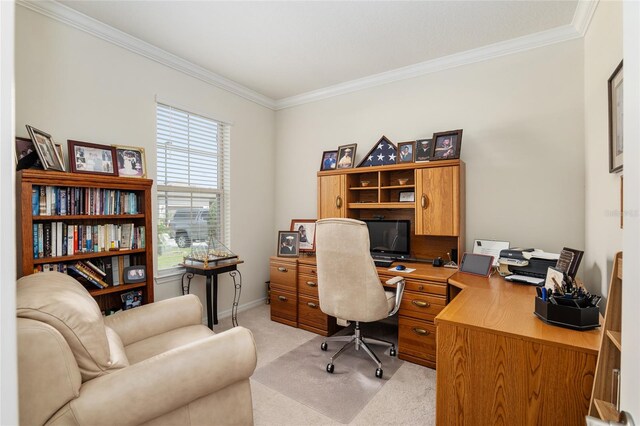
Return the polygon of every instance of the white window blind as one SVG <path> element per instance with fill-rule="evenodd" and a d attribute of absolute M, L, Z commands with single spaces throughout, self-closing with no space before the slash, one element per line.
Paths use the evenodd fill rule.
<path fill-rule="evenodd" d="M 158 208 L 158 269 L 163 270 L 176 267 L 190 251 L 193 244 L 205 244 L 212 235 L 228 247 L 230 245 L 229 206 L 229 162 L 230 132 L 229 125 L 159 103 L 157 107 L 157 186 Z"/>

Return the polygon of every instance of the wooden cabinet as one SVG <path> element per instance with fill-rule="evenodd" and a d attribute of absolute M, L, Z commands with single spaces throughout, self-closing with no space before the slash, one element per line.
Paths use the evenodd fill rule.
<path fill-rule="evenodd" d="M 458 262 L 465 250 L 464 238 L 465 204 L 464 174 L 465 166 L 461 160 L 444 160 L 438 161 L 327 171 L 318 172 L 318 218 L 345 217 L 363 220 L 381 218 L 397 220 L 408 220 L 411 224 L 410 244 L 412 257 L 420 259 L 431 259 L 439 256 L 448 261 L 448 255 L 455 249 L 458 253 L 458 259 L 452 259 Z"/>
<path fill-rule="evenodd" d="M 110 265 L 115 269 L 117 262 L 120 278 L 110 283 L 108 278 L 98 276 L 107 285 L 100 288 L 87 282 L 89 292 L 96 300 L 103 311 L 119 309 L 122 305 L 120 294 L 132 290 L 142 290 L 143 303 L 154 302 L 153 274 L 153 264 L 154 258 L 151 201 L 152 180 L 132 178 L 79 174 L 28 169 L 17 172 L 18 212 L 19 231 L 17 240 L 18 262 L 18 274 L 23 276 L 46 270 L 67 272 L 76 267 L 84 268 L 88 263 Z M 127 238 L 121 238 L 122 246 L 117 250 L 105 241 L 108 231 L 118 229 L 123 231 L 125 227 L 136 231 L 134 246 L 124 243 Z M 143 283 L 123 284 L 122 269 L 127 264 L 132 265 L 145 265 L 147 277 Z M 53 227 L 57 230 L 54 238 Z M 54 240 L 57 246 L 53 250 Z"/>
<path fill-rule="evenodd" d="M 428 235 L 459 236 L 459 213 L 460 209 L 459 180 L 459 166 L 450 166 L 448 167 L 437 167 L 420 169 L 416 169 L 416 198 L 417 202 L 415 230 L 417 235 Z"/>
<path fill-rule="evenodd" d="M 346 213 L 347 209 L 346 202 L 347 202 L 346 189 L 346 179 L 345 175 L 331 175 L 318 178 L 318 218 L 326 218 L 337 217 L 342 218 L 347 217 Z"/>
<path fill-rule="evenodd" d="M 297 263 L 296 259 L 272 257 L 270 264 L 270 294 L 271 320 L 295 327 L 298 327 L 297 303 L 298 299 L 297 290 Z"/>

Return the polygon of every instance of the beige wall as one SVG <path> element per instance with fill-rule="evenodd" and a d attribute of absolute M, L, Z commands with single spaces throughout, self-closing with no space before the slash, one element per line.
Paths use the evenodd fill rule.
<path fill-rule="evenodd" d="M 610 174 L 608 163 L 608 96 L 607 81 L 622 59 L 622 4 L 618 2 L 601 2 L 598 5 L 589 28 L 584 39 L 584 63 L 585 167 L 585 255 L 583 269 L 586 283 L 591 290 L 606 296 L 615 252 L 622 250 L 622 231 L 619 226 L 620 220 L 620 174 Z"/>
<path fill-rule="evenodd" d="M 257 300 L 265 295 L 264 281 L 268 280 L 268 258 L 274 247 L 273 225 L 274 221 L 274 112 L 268 109 L 205 83 L 22 7 L 16 9 L 16 127 L 18 136 L 27 136 L 25 123 L 51 133 L 55 140 L 66 147 L 66 139 L 72 139 L 97 143 L 142 146 L 146 151 L 149 178 L 154 179 L 156 174 L 155 123 L 155 95 L 159 96 L 193 112 L 231 122 L 231 187 L 231 248 L 247 262 L 240 268 L 245 278 L 241 304 Z M 221 311 L 230 309 L 233 292 L 229 277 L 221 279 L 219 307 Z M 174 277 L 169 283 L 156 285 L 156 300 L 179 295 L 178 278 Z M 197 294 L 204 296 L 203 284 L 192 286 Z"/>
<path fill-rule="evenodd" d="M 478 238 L 507 240 L 516 246 L 531 246 L 557 252 L 564 246 L 584 248 L 584 175 L 583 70 L 582 40 L 575 40 L 373 88 L 279 111 L 277 117 L 276 226 L 280 229 L 288 228 L 290 218 L 316 217 L 316 176 L 322 152 L 344 144 L 358 142 L 357 158 L 359 162 L 382 134 L 397 142 L 429 137 L 433 132 L 463 128 L 462 159 L 467 163 L 467 248 Z"/>

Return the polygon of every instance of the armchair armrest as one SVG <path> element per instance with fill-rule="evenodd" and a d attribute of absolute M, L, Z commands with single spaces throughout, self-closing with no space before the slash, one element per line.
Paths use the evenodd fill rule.
<path fill-rule="evenodd" d="M 395 303 L 394 308 L 389 314 L 390 317 L 396 314 L 400 307 L 401 302 L 403 293 L 405 286 L 405 278 L 400 276 L 396 276 L 386 281 L 386 285 L 396 285 Z"/>
<path fill-rule="evenodd" d="M 234 383 L 249 379 L 256 367 L 256 349 L 252 334 L 247 328 L 237 327 L 232 329 L 172 350 L 112 373 L 84 383 L 80 391 L 80 396 L 70 402 L 70 408 L 79 424 L 104 425 L 127 425 L 140 424 L 172 411 L 193 401 L 222 389 Z"/>
<path fill-rule="evenodd" d="M 120 337 L 125 346 L 147 338 L 179 328 L 191 325 L 197 325 L 202 323 L 202 305 L 196 295 L 185 295 L 145 305 L 105 317 L 105 325 L 112 328 Z"/>

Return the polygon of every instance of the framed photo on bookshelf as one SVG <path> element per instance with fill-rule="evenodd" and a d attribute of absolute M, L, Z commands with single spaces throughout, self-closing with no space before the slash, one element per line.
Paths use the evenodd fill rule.
<path fill-rule="evenodd" d="M 71 172 L 76 173 L 96 174 L 118 176 L 118 172 L 115 166 L 116 153 L 115 148 L 111 146 L 71 140 L 67 140 L 68 144 L 69 161 Z"/>
<path fill-rule="evenodd" d="M 135 147 L 114 145 L 116 152 L 118 175 L 121 177 L 127 177 L 146 178 L 146 165 L 144 148 L 139 147 Z"/>
<path fill-rule="evenodd" d="M 50 135 L 29 125 L 25 125 L 30 136 L 41 163 L 44 170 L 50 170 L 65 171 L 63 162 Z"/>

